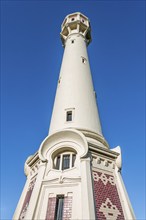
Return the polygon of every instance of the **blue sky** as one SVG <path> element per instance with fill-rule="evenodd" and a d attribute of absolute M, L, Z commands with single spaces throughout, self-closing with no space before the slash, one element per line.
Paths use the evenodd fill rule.
<path fill-rule="evenodd" d="M 145 37 L 144 33 L 145 11 L 145 1 L 93 1 L 89 0 L 79 1 L 75 0 L 73 1 L 67 0 L 65 1 L 1 1 L 1 19 L 2 17 L 1 38 L 1 92 L 1 99 L 2 103 L 1 114 L 1 126 L 2 130 L 1 151 L 1 219 L 11 219 L 22 191 L 26 179 L 24 173 L 24 163 L 28 156 L 37 151 L 43 139 L 47 136 L 55 94 L 56 88 L 63 52 L 59 34 L 62 21 L 67 14 L 78 11 L 83 13 L 90 18 L 92 30 L 92 42 L 89 46 L 88 51 L 95 90 L 96 91 L 103 133 L 111 148 L 120 145 L 122 150 L 123 165 L 122 172 L 123 179 L 136 215 L 137 219 L 145 219 L 145 107 Z"/>

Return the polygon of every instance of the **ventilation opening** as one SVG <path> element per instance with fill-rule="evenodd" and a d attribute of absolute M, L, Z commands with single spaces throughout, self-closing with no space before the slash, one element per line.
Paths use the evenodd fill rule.
<path fill-rule="evenodd" d="M 64 27 L 62 33 L 65 37 L 66 36 L 69 34 L 67 27 Z"/>
<path fill-rule="evenodd" d="M 61 81 L 61 77 L 59 77 L 58 83 L 59 85 Z"/>
<path fill-rule="evenodd" d="M 73 22 L 74 23 L 71 23 L 69 27 L 70 27 L 71 30 L 73 30 L 77 29 L 77 23 Z"/>

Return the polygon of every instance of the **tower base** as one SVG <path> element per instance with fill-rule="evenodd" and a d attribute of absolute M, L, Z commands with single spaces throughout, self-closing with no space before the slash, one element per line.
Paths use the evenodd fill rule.
<path fill-rule="evenodd" d="M 86 131 L 81 131 L 74 129 L 65 129 L 48 136 L 42 143 L 38 152 L 34 155 L 28 158 L 25 164 L 25 173 L 27 176 L 27 180 L 19 202 L 15 213 L 13 219 L 26 219 L 33 220 L 35 219 L 56 220 L 58 205 L 62 203 L 62 219 L 66 220 L 75 219 L 98 219 L 103 220 L 109 219 L 114 220 L 135 219 L 135 217 L 122 180 L 120 172 L 121 168 L 121 157 L 120 148 L 118 147 L 109 151 L 107 143 L 104 138 L 94 133 Z M 61 165 L 59 169 L 55 164 L 59 154 L 61 157 L 63 162 L 64 155 L 76 155 L 75 161 L 70 162 L 69 168 L 64 169 Z"/>

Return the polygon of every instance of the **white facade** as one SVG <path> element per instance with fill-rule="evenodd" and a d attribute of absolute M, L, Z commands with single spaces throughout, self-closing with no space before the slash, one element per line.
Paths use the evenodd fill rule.
<path fill-rule="evenodd" d="M 83 219 L 116 220 L 135 219 L 133 211 L 120 174 L 121 168 L 121 154 L 120 147 L 110 150 L 108 144 L 102 134 L 93 86 L 86 46 L 91 42 L 90 30 L 90 26 L 88 18 L 80 13 L 74 13 L 66 17 L 62 25 L 61 35 L 63 44 L 65 48 L 56 94 L 52 116 L 49 133 L 39 148 L 38 152 L 27 159 L 25 165 L 25 172 L 27 179 L 25 186 L 14 214 L 13 219 L 39 220 L 76 220 Z"/>

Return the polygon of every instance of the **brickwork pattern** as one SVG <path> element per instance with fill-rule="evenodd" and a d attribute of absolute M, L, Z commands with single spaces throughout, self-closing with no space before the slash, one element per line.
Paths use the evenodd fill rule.
<path fill-rule="evenodd" d="M 63 220 L 71 220 L 72 210 L 72 197 L 70 196 L 66 197 L 64 197 L 63 213 Z M 55 220 L 55 216 L 56 202 L 56 197 L 51 197 L 53 198 L 49 198 L 48 201 L 47 211 L 46 216 L 46 220 Z"/>
<path fill-rule="evenodd" d="M 122 208 L 116 185 L 115 181 L 114 176 L 99 172 L 95 171 L 93 171 L 94 189 L 94 194 L 96 209 L 96 215 L 98 220 L 125 220 L 124 217 Z"/>
<path fill-rule="evenodd" d="M 64 203 L 63 216 L 63 220 L 70 220 L 71 219 L 72 209 L 72 197 L 70 196 L 64 198 Z"/>
<path fill-rule="evenodd" d="M 46 220 L 55 220 L 55 215 L 56 201 L 56 197 L 51 197 L 53 198 L 49 198 L 48 201 L 47 211 L 46 216 Z"/>
<path fill-rule="evenodd" d="M 19 219 L 20 220 L 24 219 L 27 211 L 28 209 L 29 204 L 33 189 L 35 184 L 36 178 L 34 179 L 30 182 L 26 196 L 23 204 L 22 209 L 20 214 Z"/>

